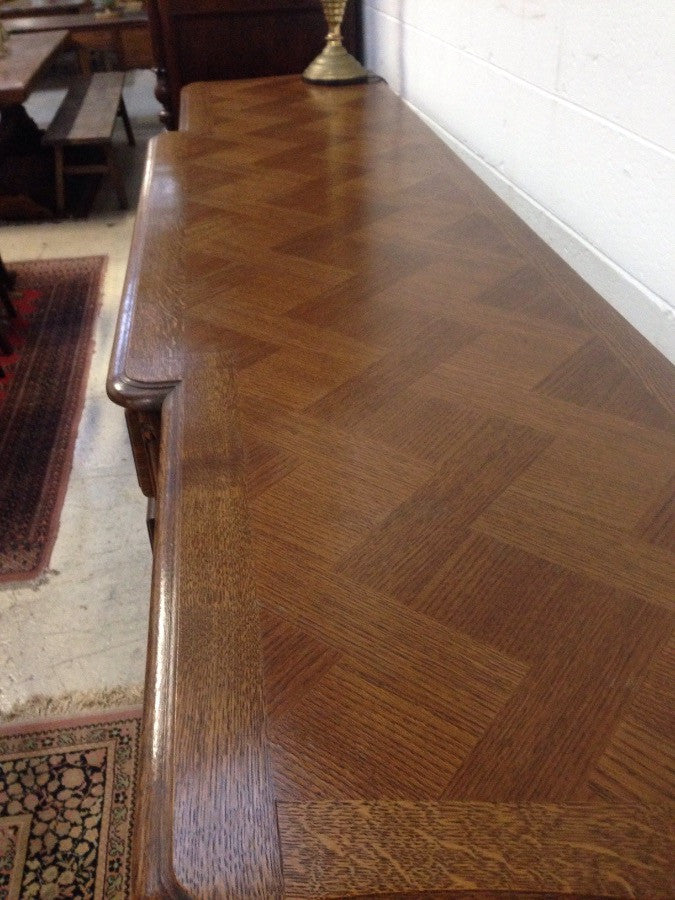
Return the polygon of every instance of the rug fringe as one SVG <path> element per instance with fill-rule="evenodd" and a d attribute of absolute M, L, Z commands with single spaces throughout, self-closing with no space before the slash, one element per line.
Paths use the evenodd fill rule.
<path fill-rule="evenodd" d="M 4 723 L 48 719 L 77 713 L 128 707 L 143 704 L 143 685 L 139 683 L 126 686 L 121 686 L 95 691 L 74 691 L 56 697 L 43 694 L 37 694 L 15 704 L 7 710 L 0 710 L 0 723 Z"/>
<path fill-rule="evenodd" d="M 0 591 L 19 590 L 30 590 L 36 593 L 41 589 L 50 583 L 51 579 L 61 574 L 60 570 L 54 569 L 47 569 L 34 578 L 24 580 L 18 579 L 13 581 L 9 580 L 5 580 L 0 575 Z"/>

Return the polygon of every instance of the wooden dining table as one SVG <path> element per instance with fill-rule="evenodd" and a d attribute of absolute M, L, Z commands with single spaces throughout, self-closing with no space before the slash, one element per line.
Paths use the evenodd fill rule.
<path fill-rule="evenodd" d="M 19 34 L 10 36 L 7 42 L 7 54 L 0 58 L 0 106 L 3 110 L 12 105 L 23 104 L 32 91 L 38 79 L 49 63 L 64 45 L 68 37 L 68 31 L 60 28 L 59 30 L 29 34 Z"/>
<path fill-rule="evenodd" d="M 84 7 L 89 5 L 89 0 L 9 0 L 0 6 L 0 18 L 8 18 L 16 16 L 46 16 L 58 14 L 77 13 Z"/>
<path fill-rule="evenodd" d="M 7 54 L 0 58 L 0 212 L 5 218 L 47 216 L 51 207 L 48 186 L 53 168 L 48 159 L 49 151 L 42 147 L 42 135 L 38 126 L 29 115 L 24 105 L 48 64 L 65 45 L 69 33 L 65 29 L 43 33 L 11 35 L 7 41 Z"/>

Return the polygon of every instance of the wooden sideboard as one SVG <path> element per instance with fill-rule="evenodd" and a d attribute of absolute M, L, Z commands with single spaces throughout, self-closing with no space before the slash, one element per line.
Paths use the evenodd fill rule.
<path fill-rule="evenodd" d="M 162 119 L 171 130 L 177 126 L 181 87 L 199 81 L 300 73 L 323 47 L 327 26 L 318 0 L 145 0 L 149 16 L 157 79 L 156 95 L 164 108 Z M 349 0 L 343 26 L 345 42 L 350 51 L 361 55 L 361 0 Z"/>
<path fill-rule="evenodd" d="M 673 641 L 673 369 L 470 172 L 382 83 L 331 90 L 284 78 L 191 85 L 183 94 L 181 131 L 154 139 L 136 226 L 109 380 L 109 394 L 127 409 L 142 489 L 157 501 L 145 710 L 132 895 L 138 897 L 248 898 L 382 896 L 673 896 L 669 819 Z"/>

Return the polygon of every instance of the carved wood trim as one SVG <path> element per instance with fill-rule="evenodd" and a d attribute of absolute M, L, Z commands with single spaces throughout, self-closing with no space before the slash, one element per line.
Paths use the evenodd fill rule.
<path fill-rule="evenodd" d="M 133 869 L 134 897 L 282 897 L 281 860 L 275 807 L 266 748 L 258 604 L 248 569 L 248 538 L 242 488 L 242 455 L 234 411 L 232 374 L 213 357 L 170 392 L 162 408 L 162 435 L 158 485 L 158 503 L 140 785 L 141 807 L 136 833 Z M 204 475 L 217 458 L 222 477 L 216 485 Z M 225 637 L 218 628 L 223 618 L 229 623 Z M 205 396 L 219 401 L 204 409 Z"/>

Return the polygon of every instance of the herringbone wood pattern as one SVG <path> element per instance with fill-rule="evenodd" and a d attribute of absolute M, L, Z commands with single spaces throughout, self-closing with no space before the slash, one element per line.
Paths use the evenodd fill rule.
<path fill-rule="evenodd" d="M 326 91 L 283 80 L 190 88 L 183 110 L 184 135 L 162 137 L 155 148 L 154 177 L 144 204 L 160 218 L 141 220 L 138 242 L 145 254 L 125 371 L 140 383 L 179 380 L 215 354 L 233 375 L 239 449 L 222 460 L 205 421 L 194 477 L 236 480 L 243 465 L 253 585 L 262 609 L 262 655 L 269 752 L 288 897 L 465 890 L 666 896 L 672 891 L 665 831 L 673 789 L 673 463 L 672 372 L 666 362 L 494 198 L 489 191 L 380 86 Z"/>

